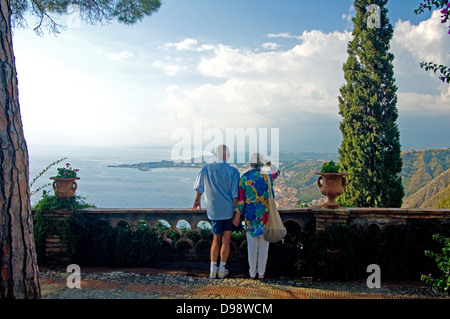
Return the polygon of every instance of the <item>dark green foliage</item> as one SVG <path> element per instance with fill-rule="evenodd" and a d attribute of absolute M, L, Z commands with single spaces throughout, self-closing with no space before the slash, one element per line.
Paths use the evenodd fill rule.
<path fill-rule="evenodd" d="M 85 198 L 78 196 L 74 196 L 70 198 L 64 199 L 65 198 L 60 198 L 54 195 L 49 195 L 44 189 L 41 200 L 33 207 L 37 212 L 45 210 L 63 210 L 76 211 L 83 208 L 94 207 L 94 205 L 84 202 Z"/>
<path fill-rule="evenodd" d="M 381 267 L 382 280 L 390 279 L 397 280 L 418 280 L 421 274 L 439 274 L 438 266 L 429 258 L 425 256 L 424 251 L 437 251 L 442 248 L 431 238 L 437 233 L 450 237 L 450 224 L 443 224 L 435 220 L 411 220 L 406 225 L 390 226 L 381 231 L 378 226 L 372 225 L 366 229 L 356 226 L 336 226 L 317 234 L 312 220 L 302 227 L 294 221 L 287 221 L 285 225 L 289 233 L 281 242 L 270 245 L 267 273 L 276 276 L 311 276 L 316 280 L 354 280 L 367 278 L 367 265 L 376 264 Z M 171 245 L 163 239 L 163 232 L 157 228 L 152 228 L 145 222 L 141 222 L 132 228 L 125 220 L 113 227 L 106 221 L 99 218 L 93 214 L 85 213 L 78 210 L 72 216 L 61 223 L 59 235 L 68 248 L 70 263 L 75 263 L 81 266 L 102 267 L 155 267 L 162 262 L 208 262 L 212 238 L 211 231 L 202 228 L 200 232 L 188 231 L 182 235 L 194 243 L 196 253 L 192 255 L 192 248 L 188 241 L 182 240 L 180 234 L 169 231 L 171 238 L 178 241 Z M 247 249 L 244 232 L 232 232 L 233 244 L 229 263 L 237 263 L 245 268 Z M 35 231 L 36 243 L 43 243 L 46 235 L 55 231 L 48 225 L 54 225 L 43 220 L 40 209 L 34 216 L 36 224 Z M 44 245 L 38 245 L 38 259 L 40 264 L 45 265 Z"/>
<path fill-rule="evenodd" d="M 114 252 L 116 249 L 116 238 L 117 232 L 106 222 L 87 214 L 76 212 L 66 222 L 62 236 L 62 240 L 67 244 L 71 261 L 82 266 L 88 265 L 93 266 L 102 266 L 111 263 L 111 267 L 115 264 L 116 256 Z"/>
<path fill-rule="evenodd" d="M 340 170 L 349 174 L 349 181 L 341 200 L 357 207 L 401 207 L 404 192 L 400 175 L 402 167 L 400 136 L 397 124 L 398 112 L 396 107 L 397 99 L 393 67 L 394 55 L 389 52 L 390 44 L 393 34 L 393 28 L 388 19 L 386 6 L 387 0 L 370 1 L 366 0 L 355 0 L 354 5 L 357 12 L 354 22 L 353 39 L 348 45 L 348 51 L 349 57 L 343 68 L 345 75 L 346 84 L 341 87 L 339 101 L 340 115 L 344 118 L 340 124 L 340 129 L 343 135 L 343 140 L 339 150 Z M 368 21 L 374 13 L 366 10 L 371 3 L 380 6 L 381 28 L 368 26 Z"/>
<path fill-rule="evenodd" d="M 433 235 L 433 239 L 443 245 L 443 247 L 439 253 L 431 251 L 425 251 L 425 255 L 435 260 L 437 266 L 440 271 L 440 277 L 435 279 L 431 273 L 427 275 L 422 275 L 421 279 L 434 288 L 446 294 L 450 294 L 450 237 L 446 237 L 439 234 Z"/>
<path fill-rule="evenodd" d="M 70 163 L 66 163 L 66 167 L 61 168 L 57 168 L 58 175 L 57 173 L 56 178 L 76 178 L 77 176 L 77 171 L 78 173 L 79 169 L 73 169 L 70 165 Z"/>
<path fill-rule="evenodd" d="M 305 240 L 303 256 L 297 261 L 298 274 L 324 280 L 361 280 L 368 277 L 367 268 L 370 264 L 376 264 L 380 266 L 382 279 L 403 280 L 418 280 L 422 273 L 433 273 L 437 271 L 436 267 L 424 254 L 425 250 L 435 251 L 438 247 L 431 237 L 437 232 L 450 235 L 450 225 L 443 225 L 438 222 L 431 221 L 410 221 L 406 225 L 390 226 L 381 231 L 376 225 L 372 225 L 366 231 L 356 226 L 337 225 L 321 233 L 312 235 Z"/>
<path fill-rule="evenodd" d="M 38 263 L 45 263 L 45 238 L 49 233 L 56 232 L 46 218 L 43 218 L 42 211 L 49 210 L 54 210 L 52 211 L 61 210 L 76 211 L 83 208 L 94 207 L 93 205 L 86 203 L 82 197 L 76 196 L 66 199 L 60 198 L 54 195 L 50 195 L 43 189 L 42 199 L 34 206 L 35 213 L 33 216 L 33 226 L 35 243 L 38 257 Z"/>
<path fill-rule="evenodd" d="M 303 261 L 305 257 L 305 243 L 309 243 L 309 239 L 314 233 L 314 226 L 312 222 L 307 223 L 303 230 L 296 222 L 286 222 L 285 226 L 287 230 L 287 234 L 284 239 L 280 242 L 270 244 L 269 251 L 269 256 L 267 264 L 267 273 L 280 276 L 295 276 L 301 274 L 309 276 L 309 271 L 303 272 L 303 267 L 299 267 L 298 261 Z"/>
<path fill-rule="evenodd" d="M 324 163 L 321 168 L 321 173 L 338 173 L 340 169 L 339 164 L 336 164 L 332 159 L 331 161 Z"/>
<path fill-rule="evenodd" d="M 440 64 L 439 66 L 437 63 L 427 62 L 421 62 L 420 66 L 427 71 L 432 71 L 436 74 L 439 70 L 440 74 L 440 80 L 445 83 L 450 83 L 450 67 Z"/>
<path fill-rule="evenodd" d="M 45 264 L 45 240 L 47 235 L 50 231 L 49 223 L 48 223 L 47 219 L 42 216 L 42 211 L 37 211 L 33 216 L 33 228 L 35 244 L 38 264 Z"/>
<path fill-rule="evenodd" d="M 105 221 L 85 213 L 75 213 L 67 222 L 66 231 L 63 236 L 66 241 L 71 252 L 71 261 L 82 266 L 115 267 L 150 267 L 170 253 L 167 249 L 162 240 L 162 236 L 154 229 L 142 224 L 138 224 L 136 228 L 132 229 L 126 222 L 121 222 L 114 228 Z"/>
<path fill-rule="evenodd" d="M 361 233 L 352 228 L 345 226 L 337 226 L 311 237 L 305 243 L 305 256 L 297 262 L 297 266 L 302 274 L 314 277 L 316 279 L 330 280 L 334 279 L 347 280 L 361 276 L 361 272 L 366 269 L 360 265 L 364 262 L 361 257 L 355 258 L 360 250 L 359 247 L 361 244 Z"/>

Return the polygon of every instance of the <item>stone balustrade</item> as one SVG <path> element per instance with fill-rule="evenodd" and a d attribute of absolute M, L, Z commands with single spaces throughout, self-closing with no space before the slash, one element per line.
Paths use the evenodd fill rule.
<path fill-rule="evenodd" d="M 345 224 L 351 226 L 358 226 L 365 230 L 371 227 L 378 227 L 382 232 L 386 227 L 406 224 L 408 220 L 427 219 L 434 219 L 444 223 L 450 223 L 450 209 L 404 209 L 382 208 L 350 208 L 328 209 L 315 207 L 311 208 L 287 209 L 279 209 L 280 215 L 288 230 L 288 234 L 292 237 L 300 237 L 289 233 L 289 231 L 302 232 L 308 229 L 317 233 L 325 230 L 335 224 Z M 159 221 L 170 228 L 163 235 L 164 240 L 172 246 L 177 246 L 167 235 L 168 231 L 176 230 L 182 236 L 182 229 L 187 230 L 179 242 L 188 242 L 193 254 L 197 248 L 186 237 L 186 233 L 190 231 L 197 231 L 201 228 L 205 228 L 204 223 L 209 223 L 205 210 L 177 209 L 119 209 L 89 208 L 80 210 L 85 213 L 94 215 L 100 219 L 108 222 L 112 227 L 116 227 L 119 223 L 124 223 L 133 228 L 139 223 L 143 222 L 155 229 Z M 46 239 L 46 254 L 47 260 L 54 264 L 65 262 L 65 252 L 66 248 L 57 232 Z M 62 211 L 44 211 L 42 215 L 56 224 L 70 216 L 72 212 Z M 238 254 L 245 255 L 241 246 L 232 243 L 232 250 Z"/>
<path fill-rule="evenodd" d="M 358 224 L 364 229 L 372 225 L 378 226 L 381 230 L 388 226 L 404 224 L 410 219 L 436 219 L 444 223 L 450 222 L 450 209 L 410 209 L 378 208 L 352 208 L 326 209 L 318 207 L 312 208 L 286 209 L 279 209 L 280 215 L 284 223 L 291 222 L 297 223 L 303 230 L 308 222 L 314 222 L 316 232 L 319 232 L 336 223 L 346 224 L 352 226 Z M 193 230 L 200 227 L 202 222 L 209 223 L 205 210 L 177 209 L 115 209 L 89 208 L 81 210 L 86 213 L 94 214 L 101 219 L 107 220 L 114 228 L 121 221 L 133 226 L 140 222 L 144 221 L 154 228 L 159 221 L 163 221 L 172 229 L 178 229 L 184 225 Z"/>

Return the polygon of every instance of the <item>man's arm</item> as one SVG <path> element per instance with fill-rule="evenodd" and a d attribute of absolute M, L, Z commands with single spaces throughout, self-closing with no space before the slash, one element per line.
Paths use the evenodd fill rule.
<path fill-rule="evenodd" d="M 203 179 L 204 174 L 203 174 L 205 167 L 203 167 L 200 171 L 197 177 L 193 187 L 196 192 L 196 197 L 194 201 L 194 206 L 193 204 L 192 210 L 194 210 L 198 208 L 201 209 L 201 197 L 204 191 L 204 177 Z"/>
<path fill-rule="evenodd" d="M 237 227 L 239 224 L 241 220 L 240 212 L 237 209 L 235 212 L 235 215 L 232 221 L 233 224 Z M 238 197 L 234 198 L 233 199 L 233 203 L 235 207 L 237 206 L 238 202 Z"/>
<path fill-rule="evenodd" d="M 192 210 L 194 210 L 198 208 L 201 209 L 201 199 L 202 193 L 196 192 L 196 196 L 193 207 L 192 206 Z"/>

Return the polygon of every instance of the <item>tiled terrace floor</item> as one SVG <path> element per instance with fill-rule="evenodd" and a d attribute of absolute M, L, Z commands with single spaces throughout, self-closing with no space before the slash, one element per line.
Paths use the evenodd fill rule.
<path fill-rule="evenodd" d="M 268 277 L 264 280 L 251 280 L 244 274 L 232 274 L 226 279 L 208 279 L 208 273 L 200 271 L 185 270 L 137 269 L 90 269 L 81 269 L 81 289 L 68 289 L 66 282 L 69 274 L 62 270 L 41 269 L 41 286 L 44 299 L 446 299 L 450 300 L 450 297 L 444 296 L 435 292 L 422 282 L 382 282 L 382 289 L 369 289 L 364 282 L 349 282 L 345 283 L 329 282 L 308 282 L 301 280 Z"/>

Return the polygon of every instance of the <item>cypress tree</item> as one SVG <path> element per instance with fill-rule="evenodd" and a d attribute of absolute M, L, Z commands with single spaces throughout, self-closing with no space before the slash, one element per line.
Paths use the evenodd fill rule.
<path fill-rule="evenodd" d="M 341 171 L 349 173 L 349 182 L 344 193 L 340 198 L 342 202 L 348 205 L 360 207 L 401 207 L 404 192 L 400 175 L 403 165 L 401 155 L 400 134 L 396 121 L 398 117 L 396 88 L 393 66 L 394 55 L 389 52 L 390 44 L 393 34 L 393 27 L 388 19 L 386 6 L 387 0 L 355 0 L 356 17 L 353 18 L 354 28 L 352 34 L 354 39 L 348 43 L 348 59 L 343 68 L 345 75 L 346 84 L 341 87 L 339 101 L 339 114 L 344 118 L 340 124 L 340 129 L 343 135 L 343 139 L 339 152 Z"/>

